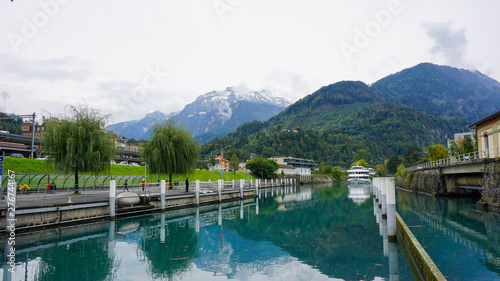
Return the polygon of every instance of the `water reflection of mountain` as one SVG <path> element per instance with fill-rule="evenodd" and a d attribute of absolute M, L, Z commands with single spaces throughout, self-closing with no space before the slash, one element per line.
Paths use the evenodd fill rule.
<path fill-rule="evenodd" d="M 467 277 L 474 280 L 475 276 L 470 275 L 472 271 L 480 271 L 483 263 L 490 272 L 496 272 L 496 279 L 500 278 L 500 215 L 492 212 L 483 212 L 475 207 L 475 199 L 469 198 L 441 198 L 398 190 L 397 195 L 399 212 L 421 243 L 426 249 L 436 263 L 440 264 L 441 271 L 447 276 L 456 276 L 460 279 Z M 479 266 L 471 271 L 472 264 Z M 485 276 L 492 273 L 484 272 Z M 460 255 L 460 260 L 455 258 Z M 482 280 L 487 280 L 483 276 Z"/>
<path fill-rule="evenodd" d="M 285 270 L 309 276 L 341 278 L 345 280 L 373 280 L 378 276 L 388 276 L 387 258 L 383 256 L 382 239 L 379 235 L 379 229 L 374 219 L 371 201 L 358 205 L 348 198 L 345 184 L 311 188 L 297 188 L 297 193 L 279 191 L 279 195 L 263 194 L 258 202 L 245 202 L 242 210 L 239 201 L 222 206 L 208 206 L 203 206 L 198 209 L 184 209 L 163 214 L 153 214 L 118 220 L 30 233 L 17 237 L 20 259 L 30 260 L 30 270 L 41 273 L 39 280 L 119 280 L 125 278 L 159 279 L 180 280 L 194 272 L 210 273 L 214 275 L 223 275 L 231 279 L 246 279 L 267 274 L 270 280 L 277 279 Z M 281 206 L 286 206 L 286 212 L 279 211 Z M 400 280 L 407 280 L 401 271 Z M 83 270 L 87 272 L 74 275 Z"/>
<path fill-rule="evenodd" d="M 302 262 L 320 270 L 324 274 L 330 277 L 341 278 L 347 280 L 372 280 L 377 276 L 387 276 L 388 269 L 383 254 L 382 241 L 379 237 L 379 229 L 373 217 L 373 206 L 369 200 L 359 206 L 347 197 L 346 185 L 334 187 L 330 186 L 314 189 L 310 199 L 315 201 L 315 205 L 305 206 L 285 212 L 262 213 L 257 216 L 251 216 L 248 220 L 225 222 L 228 228 L 237 232 L 239 236 L 251 241 L 270 241 L 274 244 Z M 274 198 L 263 198 L 259 205 L 261 209 L 269 209 L 276 204 Z M 374 242 L 376 238 L 380 243 Z M 339 188 L 343 191 L 338 193 Z"/>
<path fill-rule="evenodd" d="M 252 275 L 257 273 L 264 274 L 271 271 L 273 266 L 289 264 L 293 259 L 288 254 L 279 248 L 268 242 L 262 241 L 251 241 L 241 238 L 236 232 L 222 228 L 217 225 L 206 226 L 200 230 L 199 240 L 199 245 L 202 252 L 198 258 L 193 261 L 199 268 L 211 272 L 215 275 L 225 275 L 231 280 L 240 272 L 244 272 Z"/>

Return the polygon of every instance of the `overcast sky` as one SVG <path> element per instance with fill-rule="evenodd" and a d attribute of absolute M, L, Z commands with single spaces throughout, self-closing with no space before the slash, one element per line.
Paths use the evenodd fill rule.
<path fill-rule="evenodd" d="M 65 105 L 85 102 L 104 113 L 113 115 L 115 122 L 141 118 L 149 112 L 160 110 L 166 113 L 181 110 L 200 95 L 213 90 L 222 90 L 229 86 L 243 85 L 256 90 L 269 86 L 287 93 L 292 100 L 296 100 L 326 85 L 343 80 L 360 80 L 369 84 L 383 77 L 422 62 L 429 62 L 480 71 L 500 81 L 500 39 L 498 35 L 500 2 L 492 0 L 476 1 L 439 1 L 307 0 L 156 0 L 137 1 L 121 0 L 95 1 L 55 0 L 21 1 L 0 0 L 0 111 L 22 114 L 63 113 Z"/>

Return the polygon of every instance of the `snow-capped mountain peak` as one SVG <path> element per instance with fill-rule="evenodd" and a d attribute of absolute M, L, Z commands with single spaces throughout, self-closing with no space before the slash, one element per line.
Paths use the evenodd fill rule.
<path fill-rule="evenodd" d="M 212 91 L 199 96 L 194 102 L 185 106 L 183 110 L 174 114 L 166 115 L 158 110 L 147 114 L 143 119 L 121 123 L 109 126 L 110 129 L 115 129 L 118 134 L 139 139 L 149 137 L 150 129 L 154 124 L 175 116 L 176 121 L 184 125 L 193 132 L 194 136 L 205 135 L 202 140 L 209 140 L 210 138 L 220 136 L 235 129 L 240 125 L 246 122 L 258 120 L 259 121 L 265 121 L 277 114 L 283 110 L 292 103 L 285 94 L 277 90 L 267 87 L 261 90 L 257 91 L 249 89 L 243 86 L 233 86 L 221 91 Z"/>
<path fill-rule="evenodd" d="M 256 91 L 240 86 L 234 86 L 232 87 L 228 87 L 222 91 L 212 91 L 198 97 L 196 102 L 202 102 L 206 103 L 217 102 L 225 101 L 231 104 L 240 101 L 247 101 L 255 103 L 261 103 L 272 104 L 283 107 L 289 106 L 293 102 L 287 98 L 286 94 L 278 90 L 268 87 L 263 88 L 262 90 Z"/>

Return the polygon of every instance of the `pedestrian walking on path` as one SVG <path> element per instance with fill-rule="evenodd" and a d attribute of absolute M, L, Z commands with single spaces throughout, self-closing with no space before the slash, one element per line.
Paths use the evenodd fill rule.
<path fill-rule="evenodd" d="M 186 186 L 185 192 L 189 192 L 189 181 L 187 177 L 185 182 Z"/>
<path fill-rule="evenodd" d="M 123 192 L 125 192 L 125 189 L 128 193 L 129 192 L 128 185 L 128 180 L 126 180 L 124 184 Z"/>

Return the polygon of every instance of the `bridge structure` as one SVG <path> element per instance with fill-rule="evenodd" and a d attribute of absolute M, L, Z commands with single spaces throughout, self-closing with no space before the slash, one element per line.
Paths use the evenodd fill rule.
<path fill-rule="evenodd" d="M 4 152 L 6 156 L 14 153 L 21 154 L 25 157 L 29 157 L 32 152 L 32 146 L 34 146 L 33 158 L 35 158 L 43 156 L 43 146 L 41 146 L 41 139 L 36 137 L 26 136 L 8 133 L 0 132 L 0 157 Z M 138 163 L 142 162 L 138 151 L 127 150 L 123 149 L 117 149 L 114 161 L 125 161 Z"/>
<path fill-rule="evenodd" d="M 26 157 L 30 156 L 32 149 L 32 145 L 39 148 L 40 142 L 40 138 L 33 138 L 30 136 L 26 136 L 1 132 L 0 133 L 0 153 L 5 152 L 6 154 L 10 154 L 14 153 L 21 154 Z M 35 150 L 34 155 L 41 154 Z"/>
<path fill-rule="evenodd" d="M 472 192 L 479 192 L 482 196 L 478 203 L 486 209 L 492 210 L 500 212 L 500 171 L 500 148 L 482 151 L 478 151 L 447 158 L 414 166 L 407 169 L 410 176 L 410 180 L 399 185 L 409 189 L 416 190 L 435 195 L 445 195 L 464 194 Z"/>
<path fill-rule="evenodd" d="M 455 188 L 459 188 L 467 190 L 476 190 L 481 191 L 483 183 L 484 161 L 485 158 L 483 153 L 479 152 L 473 152 L 461 155 L 460 155 L 418 165 L 407 169 L 408 172 L 416 172 L 426 170 L 437 170 L 444 178 L 447 189 L 447 193 L 455 193 Z"/>

